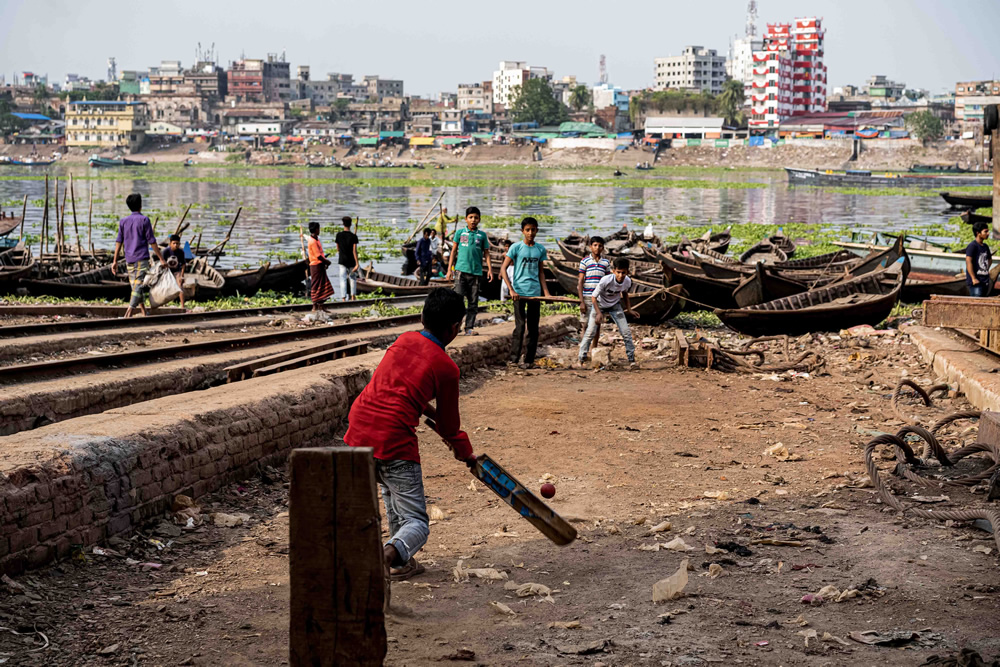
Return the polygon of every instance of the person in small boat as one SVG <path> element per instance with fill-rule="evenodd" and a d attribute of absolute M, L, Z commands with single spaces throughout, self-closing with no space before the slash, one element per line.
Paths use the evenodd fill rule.
<path fill-rule="evenodd" d="M 120 254 L 123 250 L 129 284 L 132 291 L 129 305 L 124 315 L 125 318 L 131 317 L 136 307 L 140 309 L 142 316 L 146 316 L 145 301 L 145 289 L 143 282 L 149 269 L 149 249 L 151 248 L 163 267 L 167 267 L 156 240 L 152 225 L 148 217 L 142 214 L 142 199 L 140 194 L 132 193 L 125 199 L 131 214 L 120 220 L 118 233 L 111 266 L 111 275 L 117 275 L 117 265 Z"/>
<path fill-rule="evenodd" d="M 308 227 L 310 235 L 308 243 L 308 254 L 310 277 L 310 296 L 313 306 L 312 311 L 324 310 L 323 303 L 333 296 L 334 291 L 327 275 L 327 267 L 332 264 L 326 257 L 319 237 L 320 231 L 320 224 L 316 222 L 311 222 Z"/>
<path fill-rule="evenodd" d="M 986 241 L 990 233 L 989 225 L 985 222 L 977 222 L 973 224 L 975 238 L 966 248 L 965 252 L 966 258 L 966 282 L 970 295 L 974 297 L 988 297 L 993 286 L 990 282 L 990 269 L 992 265 L 992 256 L 991 251 Z"/>
<path fill-rule="evenodd" d="M 163 251 L 163 256 L 167 263 L 167 267 L 176 280 L 181 290 L 179 298 L 181 308 L 185 310 L 185 298 L 183 290 L 183 283 L 187 259 L 184 251 L 181 245 L 181 237 L 176 234 L 172 234 L 169 238 L 169 245 L 167 249 Z"/>
<path fill-rule="evenodd" d="M 425 228 L 421 237 L 418 241 L 416 247 L 415 252 L 418 263 L 418 278 L 420 285 L 428 285 L 430 281 L 433 262 L 433 254 L 431 250 L 431 228 Z"/>

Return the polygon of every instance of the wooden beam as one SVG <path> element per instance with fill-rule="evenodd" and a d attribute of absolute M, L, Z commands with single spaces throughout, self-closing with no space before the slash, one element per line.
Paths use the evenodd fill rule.
<path fill-rule="evenodd" d="M 949 297 L 945 299 L 931 299 L 924 302 L 923 323 L 926 326 L 965 329 L 1000 329 L 1000 299 L 969 297 Z"/>
<path fill-rule="evenodd" d="M 690 346 L 683 332 L 679 330 L 675 330 L 675 350 L 677 354 L 678 366 L 688 367 L 690 363 L 689 355 L 690 351 Z"/>
<path fill-rule="evenodd" d="M 337 338 L 306 347 L 271 355 L 225 368 L 228 383 L 238 382 L 252 377 L 254 371 L 258 369 L 301 356 L 340 347 L 348 343 L 347 339 Z"/>
<path fill-rule="evenodd" d="M 371 448 L 330 447 L 295 449 L 290 456 L 289 529 L 290 612 L 289 617 L 289 667 L 315 667 L 339 665 L 381 666 L 388 648 L 383 606 L 386 595 L 379 512 L 375 488 L 374 461 Z"/>
<path fill-rule="evenodd" d="M 994 129 L 991 133 L 990 153 L 992 157 L 993 188 L 992 192 L 993 204 L 992 237 L 996 239 L 1000 238 L 1000 130 Z"/>
<path fill-rule="evenodd" d="M 254 370 L 253 377 L 255 378 L 304 367 L 348 356 L 354 356 L 367 353 L 368 340 L 328 350 L 298 357 Z"/>

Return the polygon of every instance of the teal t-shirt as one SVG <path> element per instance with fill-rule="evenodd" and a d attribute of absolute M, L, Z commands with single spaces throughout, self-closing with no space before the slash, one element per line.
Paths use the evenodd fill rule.
<path fill-rule="evenodd" d="M 544 247 L 537 243 L 530 246 L 522 242 L 517 242 L 510 247 L 507 253 L 507 257 L 512 258 L 514 270 L 512 283 L 515 291 L 522 296 L 542 296 L 542 288 L 539 278 L 539 266 L 541 262 L 547 259 L 547 253 Z"/>
<path fill-rule="evenodd" d="M 481 230 L 472 231 L 467 228 L 460 231 L 454 239 L 457 247 L 457 258 L 454 267 L 456 271 L 473 275 L 483 275 L 483 256 L 489 246 L 489 242 L 487 234 Z"/>

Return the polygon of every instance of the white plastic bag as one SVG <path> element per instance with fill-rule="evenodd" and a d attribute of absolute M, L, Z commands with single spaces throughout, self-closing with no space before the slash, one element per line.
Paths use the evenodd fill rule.
<path fill-rule="evenodd" d="M 157 308 L 176 299 L 178 299 L 181 293 L 181 289 L 175 277 L 168 269 L 164 269 L 161 265 L 158 264 L 151 268 L 150 273 L 156 272 L 153 277 L 149 285 L 150 295 L 150 304 L 151 308 Z"/>

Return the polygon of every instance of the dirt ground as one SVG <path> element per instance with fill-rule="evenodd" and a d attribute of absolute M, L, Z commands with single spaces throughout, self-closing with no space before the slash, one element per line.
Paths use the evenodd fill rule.
<path fill-rule="evenodd" d="M 895 431 L 902 423 L 891 409 L 890 394 L 903 373 L 925 385 L 935 381 L 906 336 L 851 338 L 824 336 L 796 343 L 823 355 L 826 367 L 808 374 L 732 374 L 675 367 L 667 330 L 638 330 L 643 370 L 543 368 L 526 372 L 499 368 L 481 370 L 463 379 L 462 418 L 477 451 L 489 453 L 533 489 L 550 474 L 558 491 L 551 505 L 577 527 L 580 539 L 568 547 L 555 547 L 468 474 L 430 432 L 419 433 L 428 502 L 443 513 L 419 557 L 427 574 L 393 586 L 388 665 L 430 665 L 470 650 L 481 665 L 918 665 L 933 655 L 951 655 L 968 646 L 989 659 L 1000 656 L 1000 620 L 996 615 L 1000 578 L 992 536 L 971 527 L 897 517 L 864 484 L 862 449 L 875 430 Z M 128 541 L 114 540 L 111 555 L 79 554 L 78 558 L 0 584 L 0 624 L 23 635 L 0 631 L 0 655 L 25 665 L 287 665 L 288 550 L 287 479 L 285 470 L 263 469 L 261 476 L 199 501 L 199 522 L 214 512 L 249 514 L 244 525 L 227 529 L 208 522 L 184 532 L 168 518 Z M 676 572 L 685 559 L 690 564 L 684 598 L 653 604 L 652 584 Z M 925 407 L 905 398 L 901 408 L 925 424 L 968 405 L 959 395 Z M 850 639 L 850 632 L 918 631 L 900 647 L 869 646 Z M 507 581 L 456 581 L 452 571 L 460 560 L 466 568 L 496 567 Z M 544 584 L 552 596 L 518 598 L 505 582 Z M 801 601 L 828 585 L 851 593 L 842 601 Z M 789 449 L 789 461 L 762 453 L 780 441 Z M 970 494 L 947 490 L 953 504 L 970 504 Z M 664 546 L 678 537 L 691 549 L 681 552 Z M 895 483 L 908 493 L 940 494 Z M 721 576 L 709 577 L 710 565 L 721 565 Z"/>

